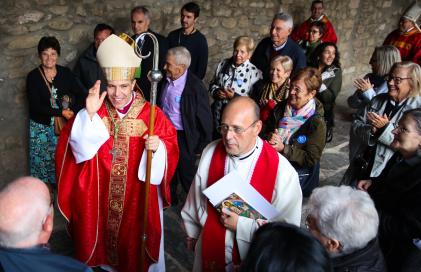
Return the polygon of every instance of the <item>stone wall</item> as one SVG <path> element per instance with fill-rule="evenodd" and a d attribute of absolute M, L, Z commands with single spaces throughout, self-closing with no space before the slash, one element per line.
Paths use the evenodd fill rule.
<path fill-rule="evenodd" d="M 28 113 L 25 90 L 25 78 L 27 73 L 40 63 L 35 49 L 41 36 L 54 35 L 61 41 L 62 51 L 59 64 L 72 67 L 77 57 L 92 41 L 93 28 L 97 23 L 105 22 L 115 27 L 116 31 L 130 33 L 130 23 L 129 12 L 133 6 L 141 2 L 131 0 L 126 1 L 104 0 L 3 0 L 0 15 L 0 92 L 0 185 L 17 176 L 27 174 Z M 267 35 L 272 15 L 281 9 L 292 12 L 296 22 L 301 22 L 309 16 L 310 0 L 267 0 L 263 1 L 249 0 L 215 0 L 211 1 L 197 0 L 202 8 L 198 27 L 207 37 L 209 45 L 209 65 L 205 81 L 208 82 L 218 61 L 231 55 L 233 39 L 240 35 L 249 35 L 258 40 Z M 409 4 L 410 0 L 392 1 L 326 0 L 326 12 L 331 19 L 337 31 L 344 70 L 344 85 L 348 86 L 354 78 L 368 71 L 368 61 L 374 46 L 382 42 L 386 34 L 395 27 L 403 9 Z M 177 0 L 146 0 L 141 3 L 150 7 L 152 14 L 152 29 L 165 35 L 170 31 L 179 27 L 179 9 L 185 1 Z"/>
<path fill-rule="evenodd" d="M 27 145 L 28 137 L 28 114 L 25 89 L 25 78 L 28 72 L 39 64 L 36 47 L 40 38 L 45 35 L 55 35 L 61 43 L 62 51 L 59 64 L 73 67 L 78 55 L 93 41 L 93 27 L 98 23 L 105 22 L 115 27 L 116 31 L 130 33 L 130 9 L 141 2 L 137 1 L 130 1 L 68 0 L 3 0 L 0 16 L 0 86 L 0 185 L 18 176 L 28 173 Z M 208 81 L 218 61 L 231 55 L 233 39 L 242 34 L 250 35 L 257 39 L 264 36 L 267 31 L 272 15 L 278 11 L 279 5 L 278 1 L 252 1 L 254 0 L 226 1 L 197 1 L 202 8 L 198 27 L 208 38 L 209 48 L 209 66 L 206 81 Z M 150 7 L 152 14 L 152 29 L 165 35 L 170 31 L 180 26 L 179 19 L 179 9 L 185 1 L 175 0 L 163 0 L 159 1 L 145 0 L 142 4 Z"/>
<path fill-rule="evenodd" d="M 375 46 L 381 45 L 388 33 L 397 28 L 399 19 L 401 15 L 413 0 L 400 0 L 368 1 L 358 0 L 338 1 L 325 1 L 325 12 L 334 26 L 338 39 L 338 44 L 343 71 L 343 85 L 340 100 L 349 95 L 352 90 L 352 81 L 357 77 L 362 76 L 371 70 L 368 63 Z M 309 17 L 311 0 L 281 0 L 281 10 L 289 11 L 293 15 L 295 23 L 303 21 Z"/>

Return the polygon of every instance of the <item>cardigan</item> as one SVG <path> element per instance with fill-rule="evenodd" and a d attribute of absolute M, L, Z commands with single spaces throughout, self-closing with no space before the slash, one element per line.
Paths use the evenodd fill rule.
<path fill-rule="evenodd" d="M 46 125 L 50 125 L 52 116 L 62 116 L 62 110 L 61 99 L 64 95 L 68 95 L 73 100 L 70 104 L 70 108 L 75 114 L 84 106 L 85 98 L 86 96 L 76 78 L 69 68 L 58 65 L 56 65 L 57 73 L 52 83 L 57 90 L 57 95 L 58 99 L 56 101 L 59 108 L 57 109 L 51 107 L 51 94 L 38 68 L 33 69 L 28 75 L 26 81 L 27 96 L 29 104 L 29 115 L 30 119 L 38 123 Z"/>

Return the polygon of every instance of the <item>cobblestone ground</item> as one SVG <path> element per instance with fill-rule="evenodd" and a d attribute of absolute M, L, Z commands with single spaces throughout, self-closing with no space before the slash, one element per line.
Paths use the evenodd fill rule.
<path fill-rule="evenodd" d="M 339 102 L 339 104 L 336 108 L 336 122 L 334 130 L 334 134 L 332 142 L 328 143 L 324 150 L 321 161 L 321 166 L 320 181 L 321 185 L 334 185 L 338 184 L 348 165 L 348 147 L 349 139 L 348 135 L 349 131 L 351 117 L 350 116 L 351 113 L 344 103 Z M 193 260 L 193 254 L 187 250 L 184 242 L 185 238 L 179 214 L 180 214 L 181 204 L 179 206 L 171 207 L 164 211 L 165 245 L 166 269 L 170 272 L 176 272 L 191 271 Z M 72 243 L 66 232 L 64 219 L 57 210 L 55 220 L 55 230 L 50 241 L 53 251 L 66 255 L 72 255 Z M 340 102 L 345 100 L 340 97 Z"/>

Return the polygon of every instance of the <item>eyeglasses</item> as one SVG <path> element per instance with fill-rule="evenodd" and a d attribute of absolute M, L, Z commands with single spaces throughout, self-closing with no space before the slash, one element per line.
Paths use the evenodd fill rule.
<path fill-rule="evenodd" d="M 224 124 L 221 125 L 217 127 L 217 131 L 221 134 L 225 134 L 229 131 L 231 130 L 232 131 L 236 134 L 241 134 L 243 133 L 251 127 L 255 125 L 259 120 L 255 120 L 251 125 L 245 128 L 240 127 L 236 126 L 231 126 Z"/>
<path fill-rule="evenodd" d="M 385 79 L 387 82 L 391 82 L 393 80 L 397 85 L 401 84 L 403 80 L 405 80 L 412 79 L 408 77 L 404 78 L 400 77 L 395 77 L 391 75 L 387 75 L 385 78 Z"/>
<path fill-rule="evenodd" d="M 316 34 L 320 32 L 317 30 L 312 30 L 310 31 L 309 32 L 309 33 L 314 34 Z"/>
<path fill-rule="evenodd" d="M 398 133 L 411 133 L 415 131 L 411 131 L 395 123 L 396 124 L 393 124 L 394 128 L 394 132 L 395 131 Z M 414 132 L 417 133 L 419 132 Z"/>

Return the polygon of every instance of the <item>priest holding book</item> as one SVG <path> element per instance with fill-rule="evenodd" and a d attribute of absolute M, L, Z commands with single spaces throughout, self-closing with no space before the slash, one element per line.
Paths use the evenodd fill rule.
<path fill-rule="evenodd" d="M 224 110 L 219 128 L 217 128 L 223 138 L 210 143 L 204 150 L 192 185 L 181 213 L 187 235 L 187 247 L 195 252 L 193 271 L 233 271 L 245 259 L 253 234 L 264 221 L 237 215 L 234 211 L 224 208 L 219 212 L 204 195 L 203 191 L 229 174 L 235 176 L 246 186 L 250 185 L 278 211 L 278 215 L 269 221 L 284 221 L 299 226 L 301 215 L 302 196 L 297 173 L 288 161 L 268 144 L 258 137 L 262 127 L 259 115 L 260 111 L 258 105 L 251 99 L 247 97 L 238 97 L 231 100 Z"/>

